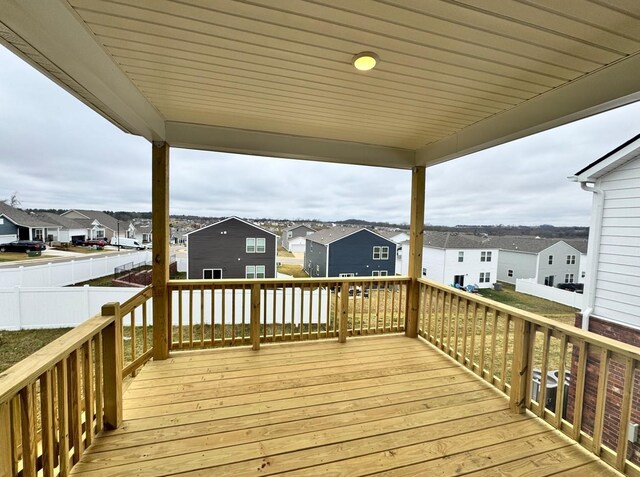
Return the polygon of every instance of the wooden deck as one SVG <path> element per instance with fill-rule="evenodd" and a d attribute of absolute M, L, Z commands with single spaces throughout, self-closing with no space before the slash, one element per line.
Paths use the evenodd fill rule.
<path fill-rule="evenodd" d="M 241 476 L 285 473 L 295 475 L 418 475 L 422 476 L 485 475 L 580 475 L 620 475 L 537 418 L 509 413 L 507 398 L 425 342 L 395 335 L 351 339 L 345 344 L 328 341 L 263 346 L 259 352 L 244 348 L 176 353 L 167 361 L 149 363 L 133 381 L 124 396 L 124 425 L 116 431 L 103 432 L 85 453 L 72 475 L 110 476 L 164 475 Z"/>

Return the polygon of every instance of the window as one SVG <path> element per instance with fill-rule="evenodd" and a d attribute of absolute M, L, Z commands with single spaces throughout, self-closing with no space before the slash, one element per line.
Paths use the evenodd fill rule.
<path fill-rule="evenodd" d="M 576 256 L 574 255 L 567 255 L 566 259 L 566 263 L 569 264 L 575 264 L 576 260 Z"/>
<path fill-rule="evenodd" d="M 489 283 L 490 281 L 490 272 L 481 272 L 479 278 L 479 282 L 482 283 Z"/>
<path fill-rule="evenodd" d="M 287 238 L 292 238 L 293 236 L 293 232 L 291 231 L 290 230 L 287 234 Z"/>
<path fill-rule="evenodd" d="M 341 273 L 340 272 L 339 277 L 354 277 L 354 273 Z"/>
<path fill-rule="evenodd" d="M 513 271 L 514 270 L 510 269 L 507 271 L 508 277 L 513 277 Z"/>
<path fill-rule="evenodd" d="M 0 225 L 3 225 L 4 223 L 4 218 L 1 218 L 0 216 Z"/>
<path fill-rule="evenodd" d="M 221 279 L 222 277 L 222 269 L 203 269 L 203 279 Z"/>
<path fill-rule="evenodd" d="M 548 258 L 548 264 L 551 265 L 553 264 L 553 255 L 549 255 Z"/>
<path fill-rule="evenodd" d="M 100 239 L 104 238 L 105 236 L 105 231 L 102 229 L 100 229 L 96 231 L 96 233 L 95 238 Z"/>
<path fill-rule="evenodd" d="M 426 268 L 422 268 L 422 275 L 425 276 L 427 275 L 427 270 Z"/>
<path fill-rule="evenodd" d="M 376 260 L 388 260 L 389 256 L 389 247 L 387 246 L 374 246 L 373 249 L 373 259 Z"/>
<path fill-rule="evenodd" d="M 565 274 L 565 283 L 574 283 L 574 274 Z"/>
<path fill-rule="evenodd" d="M 372 276 L 388 276 L 388 272 L 385 270 L 382 270 L 378 271 L 372 271 Z"/>
<path fill-rule="evenodd" d="M 43 229 L 34 229 L 33 232 L 33 240 L 40 241 L 44 240 L 43 239 Z"/>
<path fill-rule="evenodd" d="M 544 285 L 552 287 L 554 286 L 554 276 L 552 275 L 553 276 L 548 276 L 544 278 Z"/>
<path fill-rule="evenodd" d="M 316 266 L 316 273 L 319 273 L 320 272 L 320 268 L 318 263 Z"/>
<path fill-rule="evenodd" d="M 458 262 L 463 262 L 464 260 L 464 252 L 462 251 L 461 250 L 458 254 Z"/>
<path fill-rule="evenodd" d="M 585 278 L 586 274 L 586 272 L 584 271 L 582 272 L 581 273 L 581 278 Z"/>
<path fill-rule="evenodd" d="M 246 253 L 265 253 L 266 249 L 266 238 L 246 238 Z"/>
<path fill-rule="evenodd" d="M 481 253 L 481 262 L 491 262 L 491 258 L 492 252 L 490 251 L 484 251 L 482 252 Z"/>
<path fill-rule="evenodd" d="M 255 266 L 251 265 L 245 267 L 245 277 L 248 279 L 265 279 L 265 266 L 263 265 Z"/>

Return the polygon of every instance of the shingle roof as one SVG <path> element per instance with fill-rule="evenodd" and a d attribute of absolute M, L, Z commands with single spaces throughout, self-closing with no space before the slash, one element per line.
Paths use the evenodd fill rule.
<path fill-rule="evenodd" d="M 465 249 L 481 249 L 498 248 L 495 243 L 495 239 L 490 237 L 452 232 L 425 231 L 423 242 L 424 246 L 436 248 Z"/>
<path fill-rule="evenodd" d="M 69 218 L 65 216 L 61 216 L 54 213 L 48 212 L 44 212 L 39 214 L 45 218 L 52 223 L 59 225 L 65 229 L 82 229 L 87 228 L 80 224 L 78 220 Z"/>
<path fill-rule="evenodd" d="M 326 245 L 341 239 L 347 236 L 360 231 L 365 230 L 377 235 L 392 243 L 394 242 L 376 232 L 362 227 L 349 227 L 337 226 L 321 230 L 307 236 L 306 239 L 323 245 Z"/>
<path fill-rule="evenodd" d="M 504 236 L 500 237 L 495 237 L 498 247 L 503 250 L 507 250 L 534 253 L 539 253 L 549 247 L 559 242 L 563 241 L 578 250 L 582 253 L 586 253 L 587 249 L 587 241 L 583 239 L 540 238 L 525 236 Z"/>
<path fill-rule="evenodd" d="M 101 211 L 92 210 L 76 209 L 71 209 L 88 217 L 93 220 L 97 220 L 101 224 L 106 227 L 114 231 L 118 230 L 118 220 L 115 218 Z M 129 226 L 130 222 L 126 221 L 120 221 L 120 227 L 121 231 L 126 230 Z"/>
<path fill-rule="evenodd" d="M 293 224 L 285 229 L 285 231 L 290 231 L 300 227 L 304 227 L 310 230 L 314 231 L 315 230 L 311 227 L 307 225 L 303 224 Z"/>
<path fill-rule="evenodd" d="M 56 223 L 49 221 L 43 216 L 36 214 L 30 214 L 20 209 L 18 209 L 2 202 L 0 202 L 0 214 L 5 216 L 17 225 L 25 227 L 45 227 L 56 228 L 60 226 Z"/>

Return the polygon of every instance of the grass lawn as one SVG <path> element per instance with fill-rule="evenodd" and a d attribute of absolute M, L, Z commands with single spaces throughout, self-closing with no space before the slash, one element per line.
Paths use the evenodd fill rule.
<path fill-rule="evenodd" d="M 292 253 L 286 250 L 284 247 L 280 246 L 279 245 L 277 252 L 277 256 L 284 257 L 295 258 L 295 255 Z"/>
<path fill-rule="evenodd" d="M 52 247 L 53 250 L 57 250 L 78 253 L 87 254 L 91 254 L 104 252 L 104 249 L 101 250 L 90 247 L 69 246 L 71 247 Z"/>
<path fill-rule="evenodd" d="M 27 253 L 21 252 L 4 252 L 0 254 L 0 262 L 19 261 L 23 261 L 37 259 L 42 257 L 30 257 Z"/>
<path fill-rule="evenodd" d="M 308 278 L 308 274 L 303 270 L 302 266 L 293 264 L 283 264 L 277 267 L 277 272 L 293 276 L 295 278 Z"/>
<path fill-rule="evenodd" d="M 0 372 L 7 369 L 70 330 L 70 328 L 58 328 L 56 329 L 44 329 L 30 330 L 8 331 L 0 331 Z"/>

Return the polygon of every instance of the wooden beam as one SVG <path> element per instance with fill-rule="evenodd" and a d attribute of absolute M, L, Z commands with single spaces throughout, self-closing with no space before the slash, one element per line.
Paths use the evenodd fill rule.
<path fill-rule="evenodd" d="M 260 284 L 254 283 L 251 287 L 251 299 L 250 322 L 250 332 L 252 347 L 252 349 L 256 351 L 260 349 L 260 306 L 261 302 L 260 295 L 261 288 Z M 211 293 L 215 293 L 213 289 Z M 284 321 L 282 326 L 284 327 Z"/>
<path fill-rule="evenodd" d="M 153 359 L 158 360 L 168 359 L 169 354 L 169 333 L 171 326 L 169 317 L 167 284 L 169 276 L 169 145 L 165 143 L 152 143 L 152 249 L 153 253 L 152 278 L 153 306 Z"/>
<path fill-rule="evenodd" d="M 417 329 L 420 297 L 419 296 L 420 288 L 417 280 L 422 277 L 422 260 L 424 229 L 424 215 L 425 193 L 426 168 L 421 166 L 417 166 L 412 169 L 411 202 L 410 232 L 409 253 L 410 253 L 408 274 L 412 281 L 409 286 L 409 307 L 405 332 L 406 336 L 411 337 L 417 337 Z"/>
<path fill-rule="evenodd" d="M 102 306 L 102 316 L 115 316 L 114 321 L 103 330 L 103 368 L 104 390 L 104 426 L 108 429 L 116 429 L 122 424 L 122 378 L 123 358 L 122 345 L 123 347 L 122 330 L 122 323 L 119 303 L 116 302 L 112 303 L 108 303 Z"/>
<path fill-rule="evenodd" d="M 529 364 L 531 336 L 531 325 L 523 319 L 519 318 L 513 318 L 514 326 L 514 345 L 512 366 L 512 370 L 511 374 L 512 378 L 510 393 L 510 407 L 512 413 L 519 414 L 525 414 L 527 407 L 527 401 L 530 395 L 530 379 L 531 371 L 529 368 Z M 544 408 L 544 401 L 539 404 Z"/>

